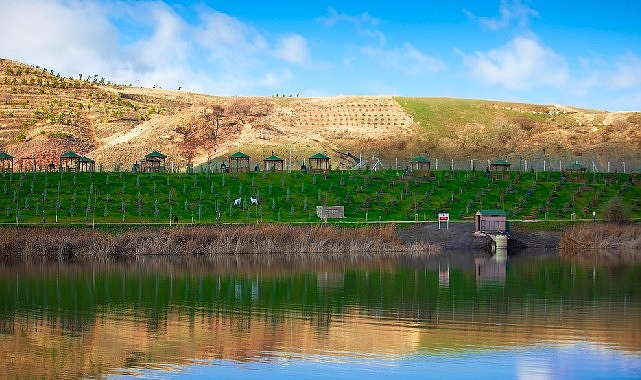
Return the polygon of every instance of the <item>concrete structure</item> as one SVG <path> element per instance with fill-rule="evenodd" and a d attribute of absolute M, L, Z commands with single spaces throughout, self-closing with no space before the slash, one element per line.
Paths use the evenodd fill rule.
<path fill-rule="evenodd" d="M 340 218 L 344 218 L 344 206 L 317 206 L 316 210 L 317 212 L 317 216 L 322 219 Z"/>

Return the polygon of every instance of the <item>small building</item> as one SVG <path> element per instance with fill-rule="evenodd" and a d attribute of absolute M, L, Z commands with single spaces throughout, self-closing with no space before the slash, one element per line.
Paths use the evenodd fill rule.
<path fill-rule="evenodd" d="M 75 171 L 75 172 L 79 171 L 79 161 L 81 157 L 73 151 L 67 151 L 60 156 L 59 166 L 59 170 L 68 172 Z"/>
<path fill-rule="evenodd" d="M 267 171 L 273 171 L 271 172 L 279 171 L 283 171 L 284 169 L 284 161 L 283 159 L 276 156 L 275 155 L 273 151 L 272 152 L 271 156 L 268 157 L 263 160 L 264 162 L 264 170 Z"/>
<path fill-rule="evenodd" d="M 329 163 L 330 159 L 326 154 L 317 153 L 309 158 L 309 170 L 314 173 L 329 173 Z"/>
<path fill-rule="evenodd" d="M 412 171 L 426 172 L 430 172 L 431 164 L 429 156 L 427 157 L 421 156 L 417 156 L 410 161 Z"/>
<path fill-rule="evenodd" d="M 227 170 L 231 172 L 250 172 L 250 156 L 239 151 L 229 156 L 228 160 L 229 164 Z"/>
<path fill-rule="evenodd" d="M 166 172 L 166 155 L 154 150 L 146 155 L 140 162 L 139 168 L 141 172 Z"/>
<path fill-rule="evenodd" d="M 507 215 L 505 211 L 496 209 L 491 209 L 487 210 L 480 210 L 476 212 L 475 217 L 475 233 L 490 233 L 507 232 L 507 224 L 506 219 Z"/>
<path fill-rule="evenodd" d="M 570 177 L 569 178 L 569 180 L 574 182 L 579 181 L 580 181 L 579 176 L 579 175 L 584 173 L 587 172 L 587 167 L 577 161 L 575 161 L 575 162 L 567 166 L 564 170 L 564 176 Z"/>
<path fill-rule="evenodd" d="M 14 157 L 5 152 L 0 152 L 0 167 L 2 172 L 13 172 L 13 166 L 14 160 L 13 162 Z"/>

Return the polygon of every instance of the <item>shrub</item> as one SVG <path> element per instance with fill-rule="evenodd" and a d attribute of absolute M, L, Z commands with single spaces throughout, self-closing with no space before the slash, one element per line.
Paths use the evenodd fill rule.
<path fill-rule="evenodd" d="M 630 218 L 626 209 L 626 206 L 620 197 L 615 197 L 605 204 L 603 211 L 603 219 L 609 223 L 618 224 L 626 224 L 630 223 Z"/>

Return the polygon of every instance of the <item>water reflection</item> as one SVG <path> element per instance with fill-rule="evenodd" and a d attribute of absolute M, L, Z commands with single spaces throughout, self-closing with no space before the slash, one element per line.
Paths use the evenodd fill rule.
<path fill-rule="evenodd" d="M 157 369 L 167 378 L 174 369 L 195 363 L 276 363 L 296 361 L 337 360 L 359 367 L 370 360 L 380 363 L 420 359 L 422 365 L 439 357 L 483 357 L 484 353 L 519 353 L 585 344 L 632 358 L 633 367 L 641 364 L 641 267 L 585 265 L 560 260 L 556 255 L 525 254 L 513 257 L 480 257 L 464 252 L 425 258 L 392 257 L 357 260 L 349 257 L 319 258 L 245 256 L 158 258 L 142 257 L 128 263 L 107 260 L 88 263 L 21 262 L 0 264 L 0 378 L 72 378 L 101 376 L 110 373 L 140 373 L 140 368 Z M 520 366 L 522 373 L 535 372 L 523 361 Z"/>

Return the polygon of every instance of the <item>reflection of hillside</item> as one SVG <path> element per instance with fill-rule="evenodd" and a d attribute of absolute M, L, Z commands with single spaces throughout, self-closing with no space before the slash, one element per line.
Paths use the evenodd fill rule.
<path fill-rule="evenodd" d="M 135 368 L 151 366 L 155 363 L 183 363 L 186 358 L 219 359 L 243 361 L 268 360 L 271 355 L 282 355 L 288 353 L 325 354 L 343 356 L 379 356 L 391 354 L 400 355 L 420 351 L 436 354 L 530 345 L 545 341 L 563 342 L 592 341 L 612 348 L 641 352 L 641 309 L 639 305 L 612 304 L 605 302 L 579 307 L 535 301 L 499 310 L 487 305 L 439 305 L 438 312 L 425 317 L 398 318 L 393 310 L 351 309 L 341 313 L 301 313 L 293 311 L 282 315 L 274 315 L 268 310 L 257 309 L 244 312 L 227 312 L 205 308 L 174 308 L 156 321 L 141 317 L 136 310 L 105 311 L 98 313 L 94 324 L 70 334 L 59 326 L 31 316 L 16 316 L 13 322 L 13 334 L 4 335 L 0 355 L 5 365 L 0 374 L 2 378 L 77 377 L 97 376 L 118 368 Z"/>

